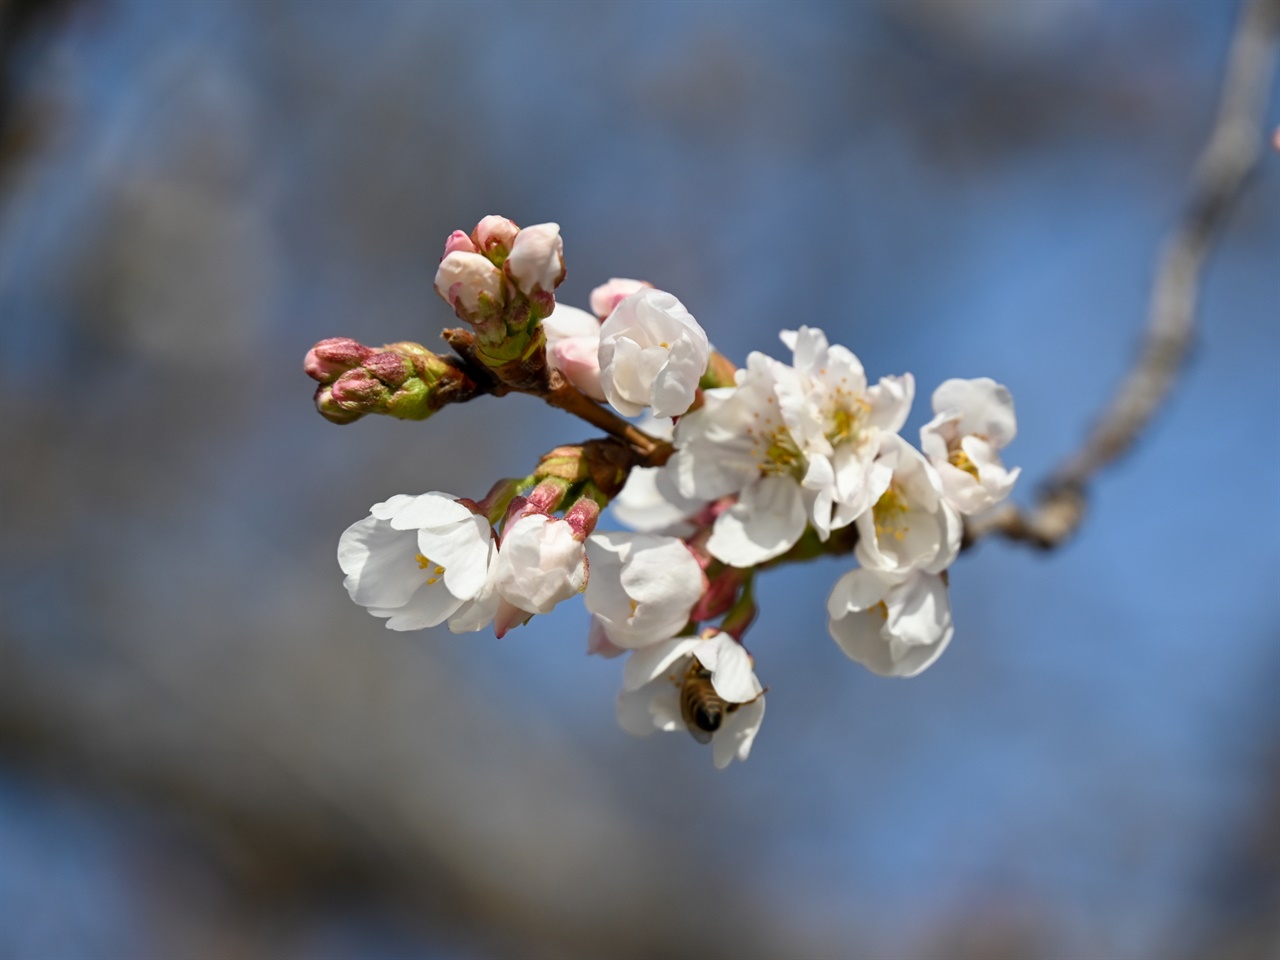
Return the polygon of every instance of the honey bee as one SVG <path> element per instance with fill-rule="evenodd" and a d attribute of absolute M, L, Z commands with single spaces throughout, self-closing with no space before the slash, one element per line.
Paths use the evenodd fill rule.
<path fill-rule="evenodd" d="M 680 693 L 681 716 L 692 736 L 700 743 L 710 743 L 714 733 L 721 727 L 726 715 L 738 708 L 739 704 L 727 702 L 716 693 L 710 679 L 710 672 L 694 657 L 682 682 Z"/>

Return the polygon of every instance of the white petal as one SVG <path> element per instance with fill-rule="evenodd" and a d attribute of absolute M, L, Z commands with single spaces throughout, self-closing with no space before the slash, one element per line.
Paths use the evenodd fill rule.
<path fill-rule="evenodd" d="M 391 518 L 391 526 L 397 530 L 413 530 L 425 527 L 438 527 L 463 521 L 473 516 L 472 512 L 447 493 L 430 492 L 412 498 L 401 506 Z"/>
<path fill-rule="evenodd" d="M 744 704 L 725 717 L 721 727 L 716 733 L 712 740 L 713 763 L 717 769 L 725 769 L 734 758 L 744 762 L 748 757 L 762 722 L 765 708 L 765 697 L 761 696 L 752 702 Z"/>
<path fill-rule="evenodd" d="M 902 582 L 902 577 L 867 568 L 856 568 L 840 576 L 828 598 L 827 607 L 829 616 L 838 619 L 849 613 L 869 610 L 885 598 L 891 588 Z"/>
<path fill-rule="evenodd" d="M 393 612 L 386 624 L 387 628 L 400 631 L 418 630 L 438 625 L 456 611 L 465 601 L 456 597 L 448 591 L 442 582 L 434 584 L 423 583 L 408 602 Z"/>
<path fill-rule="evenodd" d="M 696 646 L 702 642 L 699 637 L 678 637 L 649 646 L 635 651 L 624 666 L 623 683 L 623 690 L 635 690 L 655 680 L 677 661 L 689 655 Z"/>
<path fill-rule="evenodd" d="M 468 512 L 468 518 L 449 527 L 419 530 L 417 538 L 419 552 L 434 564 L 445 567 L 443 577 L 446 585 L 454 595 L 464 600 L 472 599 L 480 592 L 486 582 L 492 548 L 491 526 L 486 519 Z"/>
<path fill-rule="evenodd" d="M 799 485 L 789 476 L 773 476 L 764 478 L 743 491 L 738 503 L 717 518 L 706 548 L 714 557 L 733 566 L 749 567 L 785 553 L 802 535 L 807 522 L 807 515 Z"/>
<path fill-rule="evenodd" d="M 542 320 L 541 324 L 549 346 L 560 340 L 575 337 L 584 337 L 599 338 L 600 323 L 594 315 L 586 311 L 557 302 L 551 314 Z"/>
<path fill-rule="evenodd" d="M 732 637 L 724 633 L 718 633 L 694 649 L 694 655 L 711 673 L 711 683 L 717 694 L 727 702 L 744 703 L 753 699 L 762 692 L 762 687 L 754 674 L 749 655 Z"/>
<path fill-rule="evenodd" d="M 392 530 L 388 522 L 370 516 L 350 526 L 340 537 L 337 555 L 340 566 L 347 575 L 344 584 L 353 601 L 363 606 L 398 607 L 405 604 L 427 577 L 416 561 L 417 547 L 414 534 Z"/>
<path fill-rule="evenodd" d="M 935 413 L 952 413 L 960 415 L 959 430 L 960 434 L 976 434 L 986 439 L 997 449 L 1004 447 L 1016 437 L 1016 419 L 1012 397 L 1007 388 L 989 378 L 951 379 L 941 384 L 934 393 L 932 400 Z"/>
<path fill-rule="evenodd" d="M 649 685 L 636 690 L 623 690 L 619 695 L 617 701 L 617 718 L 620 726 L 628 733 L 638 736 L 647 736 L 653 733 L 656 728 L 649 706 L 655 691 Z"/>

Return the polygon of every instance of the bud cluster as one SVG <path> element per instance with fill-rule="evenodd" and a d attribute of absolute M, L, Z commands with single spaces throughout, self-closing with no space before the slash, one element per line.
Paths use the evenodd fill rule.
<path fill-rule="evenodd" d="M 469 235 L 458 229 L 447 239 L 435 279 L 435 289 L 455 311 L 458 317 L 472 326 L 476 335 L 478 360 L 493 370 L 500 381 L 518 387 L 537 386 L 545 380 L 545 336 L 539 323 L 555 310 L 554 291 L 566 275 L 559 224 L 543 223 L 522 229 L 505 217 L 486 216 Z"/>
<path fill-rule="evenodd" d="M 458 230 L 448 238 L 434 285 L 474 333 L 448 337 L 465 356 L 447 359 L 409 342 L 372 350 L 344 337 L 321 341 L 306 355 L 305 371 L 320 383 L 316 406 L 331 421 L 348 422 L 370 412 L 414 420 L 482 392 L 533 392 L 612 435 L 550 450 L 527 477 L 500 481 L 479 501 L 437 492 L 384 500 L 341 536 L 338 557 L 351 598 L 398 631 L 446 624 L 456 633 L 492 628 L 498 637 L 580 593 L 591 616 L 588 653 L 626 658 L 617 719 L 632 734 L 683 729 L 710 746 L 717 768 L 748 756 L 764 715 L 764 692 L 742 640 L 756 615 L 754 577 L 764 569 L 826 555 L 853 556 L 858 563 L 838 578 L 827 601 L 829 633 L 845 655 L 881 676 L 913 677 L 936 661 L 953 637 L 948 570 L 959 554 L 964 516 L 990 509 L 1008 495 L 1019 473 L 1005 468 L 998 453 L 1017 433 L 1012 397 L 992 379 L 947 380 L 932 395 L 933 418 L 920 431 L 920 450 L 900 436 L 916 392 L 911 373 L 869 381 L 857 356 L 810 326 L 781 332 L 790 362 L 753 352 L 741 371 L 711 348 L 705 332 L 677 297 L 641 281 L 615 278 L 592 291 L 589 312 L 555 302 L 554 291 L 565 275 L 563 246 L 555 223 L 521 229 L 503 217 L 485 217 L 469 235 Z M 596 531 L 603 509 L 632 531 Z M 620 419 L 645 414 L 639 426 Z"/>
<path fill-rule="evenodd" d="M 304 371 L 320 383 L 315 394 L 315 406 L 325 418 L 335 423 L 349 423 L 372 413 L 413 420 L 426 419 L 447 403 L 468 400 L 484 390 L 455 358 L 438 356 L 417 343 L 405 342 L 391 344 L 375 350 L 349 338 L 324 339 L 309 350 L 304 360 Z"/>

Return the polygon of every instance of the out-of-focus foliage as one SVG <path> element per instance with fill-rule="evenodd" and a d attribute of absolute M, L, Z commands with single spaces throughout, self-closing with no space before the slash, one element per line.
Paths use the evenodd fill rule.
<path fill-rule="evenodd" d="M 956 641 L 926 677 L 893 683 L 853 668 L 826 636 L 823 598 L 842 570 L 834 561 L 766 576 L 751 645 L 769 687 L 769 719 L 747 765 L 722 774 L 685 738 L 630 739 L 613 724 L 617 664 L 585 659 L 585 614 L 565 608 L 505 637 L 392 634 L 346 599 L 333 555 L 338 533 L 388 494 L 439 489 L 474 496 L 585 428 L 519 399 L 453 407 L 427 424 L 369 421 L 339 429 L 315 416 L 299 358 L 322 336 L 431 342 L 452 317 L 430 286 L 447 232 L 489 213 L 561 222 L 570 272 L 560 298 L 578 305 L 608 276 L 641 276 L 678 295 L 729 357 L 767 348 L 778 327 L 814 323 L 859 353 L 873 377 L 913 369 L 925 396 L 942 377 L 992 375 L 1012 388 L 1021 432 L 1007 456 L 1032 484 L 1078 437 L 1130 358 L 1158 245 L 1210 118 L 1235 4 L 963 1 L 826 5 L 113 2 L 51 8 L 6 46 L 0 209 L 0 531 L 0 953 L 22 956 L 1046 956 L 1255 955 L 1277 939 L 1278 729 L 1280 528 L 1277 157 L 1266 160 L 1209 271 L 1198 356 L 1182 389 L 1135 456 L 1102 481 L 1082 536 L 1049 558 L 988 542 L 953 569 Z"/>

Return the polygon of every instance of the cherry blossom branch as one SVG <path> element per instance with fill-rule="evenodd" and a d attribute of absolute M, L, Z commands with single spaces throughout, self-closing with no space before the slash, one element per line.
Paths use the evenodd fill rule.
<path fill-rule="evenodd" d="M 1061 463 L 1043 486 L 1037 504 L 1025 510 L 1011 504 L 966 524 L 965 547 L 993 533 L 1045 549 L 1057 547 L 1071 536 L 1085 517 L 1087 487 L 1096 474 L 1129 451 L 1169 394 L 1183 368 L 1190 345 L 1202 271 L 1212 245 L 1257 164 L 1266 138 L 1262 127 L 1275 69 L 1277 32 L 1280 28 L 1280 0 L 1246 0 L 1232 43 L 1213 130 L 1199 158 L 1184 213 L 1166 243 L 1153 286 L 1146 335 L 1134 366 L 1081 448 Z"/>
<path fill-rule="evenodd" d="M 481 392 L 499 396 L 512 392 L 520 392 L 539 397 L 552 406 L 565 411 L 604 431 L 608 435 L 623 441 L 636 454 L 636 464 L 643 466 L 660 466 L 666 463 L 674 450 L 671 444 L 653 437 L 618 416 L 611 410 L 588 397 L 556 371 L 551 371 L 548 384 L 544 387 L 515 388 L 501 383 L 474 356 L 475 337 L 470 331 L 460 328 L 448 328 L 441 335 L 458 355 L 472 379 L 483 385 Z M 472 398 L 459 396 L 459 401 Z"/>

